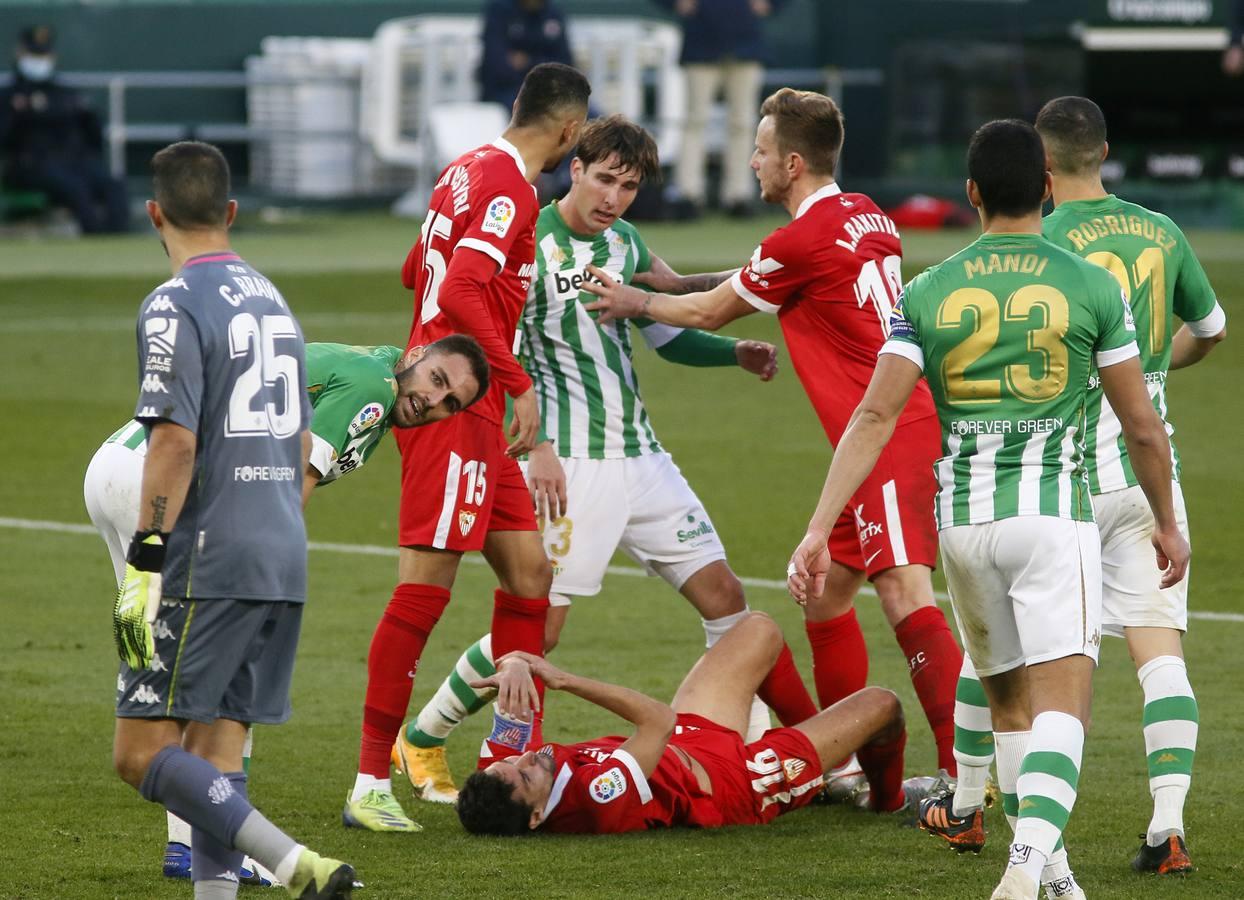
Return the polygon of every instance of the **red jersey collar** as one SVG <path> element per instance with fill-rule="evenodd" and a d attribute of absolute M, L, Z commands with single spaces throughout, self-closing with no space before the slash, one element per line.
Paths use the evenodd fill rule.
<path fill-rule="evenodd" d="M 797 209 L 794 218 L 796 219 L 803 215 L 814 204 L 822 199 L 834 196 L 841 193 L 841 189 L 836 182 L 830 182 L 819 189 L 804 199 Z"/>
<path fill-rule="evenodd" d="M 519 171 L 519 173 L 526 181 L 526 165 L 520 153 L 512 143 L 502 137 L 499 137 L 492 142 L 492 146 L 503 151 L 513 159 Z"/>

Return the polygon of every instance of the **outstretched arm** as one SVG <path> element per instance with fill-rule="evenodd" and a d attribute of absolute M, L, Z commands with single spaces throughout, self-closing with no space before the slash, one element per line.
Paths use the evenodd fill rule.
<path fill-rule="evenodd" d="M 633 283 L 645 286 L 657 292 L 671 294 L 682 294 L 707 291 L 711 290 L 730 278 L 737 270 L 733 269 L 714 273 L 703 273 L 688 275 L 680 275 L 661 258 L 651 253 L 649 270 L 636 272 L 632 279 Z"/>
<path fill-rule="evenodd" d="M 642 317 L 672 325 L 715 331 L 734 320 L 756 312 L 755 308 L 737 294 L 728 280 L 710 290 L 676 296 L 648 293 L 632 286 L 617 283 L 604 271 L 594 266 L 588 266 L 586 270 L 597 279 L 582 285 L 582 290 L 595 294 L 599 299 L 585 306 L 588 311 L 599 311 L 598 324 L 605 324 L 616 319 Z"/>
<path fill-rule="evenodd" d="M 798 603 L 806 603 L 810 589 L 815 595 L 821 592 L 830 561 L 826 545 L 829 533 L 848 501 L 871 471 L 880 453 L 892 435 L 899 416 L 922 374 L 921 368 L 911 359 L 891 353 L 882 353 L 864 397 L 856 409 L 834 454 L 819 501 L 808 525 L 806 535 L 792 555 L 788 569 L 788 588 Z"/>

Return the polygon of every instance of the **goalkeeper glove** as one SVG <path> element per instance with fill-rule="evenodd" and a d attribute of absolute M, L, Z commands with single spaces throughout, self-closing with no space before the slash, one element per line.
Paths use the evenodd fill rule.
<path fill-rule="evenodd" d="M 132 669 L 143 669 L 149 666 L 154 656 L 154 638 L 152 626 L 157 614 L 162 594 L 162 578 L 160 573 L 164 559 L 166 534 L 155 531 L 137 532 L 131 540 L 124 579 L 118 591 L 113 612 L 114 640 L 120 659 Z"/>

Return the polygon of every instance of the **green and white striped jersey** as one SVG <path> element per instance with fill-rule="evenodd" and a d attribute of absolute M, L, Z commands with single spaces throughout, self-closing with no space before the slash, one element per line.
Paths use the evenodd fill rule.
<path fill-rule="evenodd" d="M 308 388 L 313 409 L 311 463 L 322 474 L 318 485 L 325 485 L 363 465 L 390 428 L 388 417 L 396 399 L 397 384 L 393 372 L 403 350 L 392 346 L 357 346 L 321 342 L 306 344 Z M 146 433 L 142 423 L 132 420 L 108 437 L 106 443 L 117 443 L 146 455 Z"/>
<path fill-rule="evenodd" d="M 1130 302 L 1137 327 L 1137 340 L 1148 389 L 1170 436 L 1174 430 L 1168 420 L 1165 388 L 1175 317 L 1186 321 L 1195 334 L 1208 337 L 1218 333 L 1225 324 L 1225 315 L 1204 272 L 1183 233 L 1168 217 L 1109 195 L 1104 198 L 1061 203 L 1044 221 L 1044 234 L 1050 241 L 1109 271 L 1116 278 Z M 1123 489 L 1138 484 L 1123 440 L 1121 425 L 1109 404 L 1094 373 L 1090 380 L 1086 427 L 1086 459 L 1091 490 L 1094 495 Z M 1172 441 L 1172 472 L 1178 481 L 1180 459 Z"/>
<path fill-rule="evenodd" d="M 597 235 L 572 232 L 553 201 L 541 211 L 536 224 L 536 272 L 522 316 L 521 361 L 535 384 L 543 416 L 543 429 L 561 457 L 597 459 L 632 457 L 661 451 L 641 398 L 637 375 L 633 367 L 631 335 L 627 319 L 600 326 L 582 306 L 597 299 L 579 288 L 591 277 L 584 270 L 589 263 L 598 266 L 622 283 L 629 283 L 634 273 L 646 271 L 650 265 L 649 251 L 635 228 L 621 219 Z M 639 318 L 633 320 L 649 347 L 656 349 L 677 338 L 684 330 Z"/>
<path fill-rule="evenodd" d="M 1040 515 L 1083 521 L 1094 520 L 1083 462 L 1083 428 L 1088 379 L 1094 363 L 1104 368 L 1137 355 L 1130 309 L 1110 275 L 1034 234 L 985 234 L 962 251 L 909 282 L 891 318 L 891 335 L 881 352 L 899 354 L 920 365 L 928 379 L 943 431 L 943 457 L 935 464 L 939 488 L 935 509 L 939 528 L 991 522 L 1015 516 Z"/>

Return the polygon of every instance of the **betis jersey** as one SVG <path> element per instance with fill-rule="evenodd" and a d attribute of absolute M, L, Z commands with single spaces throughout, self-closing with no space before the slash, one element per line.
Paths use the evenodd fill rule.
<path fill-rule="evenodd" d="M 367 347 L 330 343 L 312 343 L 307 345 L 308 389 L 313 407 L 311 464 L 322 474 L 318 485 L 326 484 L 364 464 L 389 429 L 389 416 L 398 395 L 394 367 L 404 351 L 394 346 Z"/>
<path fill-rule="evenodd" d="M 986 234 L 956 255 L 916 277 L 907 286 L 891 321 L 891 337 L 881 352 L 897 353 L 920 365 L 929 384 L 942 427 L 943 455 L 935 465 L 939 488 L 935 510 L 940 527 L 985 523 L 1021 515 L 1042 515 L 1091 522 L 1093 518 L 1083 460 L 1083 427 L 1088 379 L 1094 364 L 1106 368 L 1137 355 L 1130 309 L 1110 275 L 1034 234 Z"/>
<path fill-rule="evenodd" d="M 310 462 L 322 474 L 319 484 L 324 485 L 361 466 L 370 457 L 389 428 L 388 417 L 395 402 L 397 385 L 392 371 L 403 351 L 393 346 L 366 347 L 331 343 L 307 343 L 306 348 L 308 387 L 313 410 L 311 426 L 313 444 Z M 141 423 L 132 420 L 107 439 L 107 443 L 117 443 L 146 455 L 146 432 Z"/>
<path fill-rule="evenodd" d="M 1171 435 L 1173 430 L 1168 421 L 1165 388 L 1175 316 L 1190 324 L 1194 331 L 1201 322 L 1208 336 L 1219 332 L 1226 320 L 1207 278 L 1184 235 L 1169 218 L 1111 195 L 1098 199 L 1067 202 L 1059 205 L 1044 221 L 1044 234 L 1050 241 L 1109 271 L 1118 281 L 1130 302 L 1137 329 L 1137 342 L 1149 392 Z M 1089 480 L 1093 495 L 1113 491 L 1138 484 L 1123 441 L 1121 426 L 1095 377 L 1090 382 L 1085 439 Z M 1173 474 L 1178 478 L 1178 456 L 1172 443 Z"/>
<path fill-rule="evenodd" d="M 569 228 L 554 202 L 542 209 L 536 225 L 536 272 L 522 316 L 522 362 L 535 384 L 543 416 L 543 427 L 559 456 L 594 459 L 632 457 L 661 451 L 640 396 L 638 379 L 632 364 L 632 341 L 627 319 L 600 326 L 582 306 L 598 299 L 580 288 L 590 277 L 585 270 L 589 263 L 605 270 L 617 281 L 629 284 L 634 274 L 650 267 L 649 251 L 633 226 L 621 219 L 597 235 L 576 233 Z M 639 318 L 633 320 L 650 349 L 662 346 L 681 334 L 681 329 Z"/>

